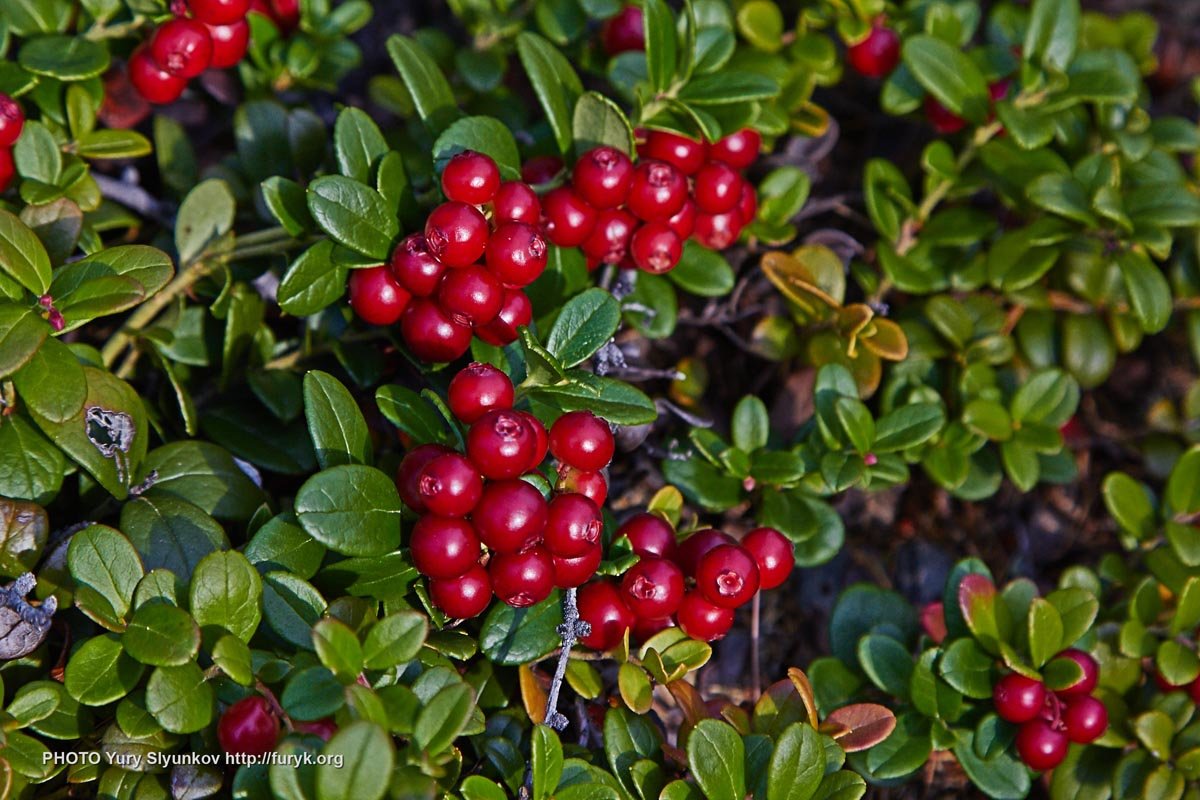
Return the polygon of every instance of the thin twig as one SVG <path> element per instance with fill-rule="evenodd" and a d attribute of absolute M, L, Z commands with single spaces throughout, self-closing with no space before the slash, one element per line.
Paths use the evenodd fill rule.
<path fill-rule="evenodd" d="M 579 637 L 588 635 L 591 631 L 590 624 L 580 618 L 577 605 L 577 589 L 568 588 L 562 600 L 563 622 L 557 629 L 562 642 L 562 646 L 549 692 L 544 723 L 558 732 L 564 730 L 568 723 L 567 717 L 558 711 L 559 697 L 571 651 Z"/>

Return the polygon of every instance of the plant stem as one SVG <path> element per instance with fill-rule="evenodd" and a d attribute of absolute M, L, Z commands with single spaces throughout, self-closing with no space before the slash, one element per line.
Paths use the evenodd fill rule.
<path fill-rule="evenodd" d="M 569 588 L 565 592 L 562 602 L 563 622 L 557 629 L 562 641 L 562 646 L 549 692 L 544 724 L 557 731 L 565 730 L 569 720 L 558 710 L 559 697 L 571 651 L 578 637 L 587 635 L 590 631 L 590 624 L 580 619 L 577 604 L 577 589 Z"/>
<path fill-rule="evenodd" d="M 751 618 L 751 667 L 752 694 L 756 701 L 761 692 L 761 664 L 760 643 L 761 621 L 761 592 L 756 592 L 752 599 Z"/>

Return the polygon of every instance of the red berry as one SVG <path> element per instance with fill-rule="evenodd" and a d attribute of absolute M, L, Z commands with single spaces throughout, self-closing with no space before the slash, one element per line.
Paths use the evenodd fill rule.
<path fill-rule="evenodd" d="M 743 224 L 747 224 L 754 221 L 756 217 L 758 208 L 758 202 L 756 193 L 753 187 L 749 181 L 743 181 L 741 193 L 736 209 Z"/>
<path fill-rule="evenodd" d="M 724 163 L 736 169 L 745 169 L 751 166 L 757 159 L 761 148 L 762 140 L 757 130 L 750 128 L 743 128 L 738 131 L 728 135 L 710 145 L 707 154 L 710 159 Z"/>
<path fill-rule="evenodd" d="M 581 410 L 569 412 L 559 417 L 549 429 L 549 449 L 556 459 L 569 466 L 584 470 L 600 470 L 607 466 L 613 457 L 615 446 L 614 438 L 607 422 L 590 412 Z"/>
<path fill-rule="evenodd" d="M 1018 754 L 1027 766 L 1036 771 L 1050 770 L 1059 765 L 1065 758 L 1069 747 L 1069 741 L 1066 733 L 1052 728 L 1045 720 L 1036 719 L 1023 724 L 1019 730 L 1015 741 Z"/>
<path fill-rule="evenodd" d="M 430 298 L 416 297 L 411 301 L 401 319 L 401 332 L 406 344 L 415 357 L 426 362 L 450 362 L 462 356 L 471 345 L 471 328 L 461 323 Z"/>
<path fill-rule="evenodd" d="M 631 239 L 630 251 L 635 264 L 643 271 L 653 274 L 664 274 L 674 268 L 678 263 L 682 255 L 682 240 L 667 223 L 657 222 L 649 222 L 638 228 Z"/>
<path fill-rule="evenodd" d="M 658 633 L 666 629 L 674 626 L 674 620 L 670 617 L 663 617 L 665 618 L 653 619 L 638 618 L 631 631 L 631 638 L 636 641 L 641 642 L 645 642 Z"/>
<path fill-rule="evenodd" d="M 687 181 L 681 172 L 672 165 L 662 161 L 649 160 L 639 163 L 635 171 L 627 199 L 627 206 L 634 215 L 643 220 L 667 220 L 679 211 L 688 198 Z"/>
<path fill-rule="evenodd" d="M 206 25 L 212 41 L 212 54 L 210 66 L 213 69 L 223 69 L 236 66 L 244 57 L 248 48 L 250 33 L 250 27 L 247 20 L 243 19 L 224 25 Z"/>
<path fill-rule="evenodd" d="M 561 247 L 577 247 L 583 244 L 591 232 L 596 220 L 596 211 L 571 189 L 564 186 L 552 190 L 542 197 L 543 229 L 550 242 Z"/>
<path fill-rule="evenodd" d="M 1106 708 L 1101 701 L 1091 696 L 1074 696 L 1066 700 L 1063 718 L 1068 738 L 1073 742 L 1080 744 L 1089 744 L 1104 734 L 1108 724 L 1108 716 Z"/>
<path fill-rule="evenodd" d="M 862 41 L 848 48 L 847 59 L 853 68 L 863 76 L 871 78 L 880 78 L 889 74 L 898 64 L 900 57 L 900 39 L 896 32 L 882 25 L 876 24 Z"/>
<path fill-rule="evenodd" d="M 160 67 L 148 53 L 145 47 L 139 47 L 130 58 L 128 65 L 129 79 L 142 97 L 149 102 L 155 104 L 164 104 L 172 102 L 180 97 L 187 85 L 186 79 L 171 74 Z"/>
<path fill-rule="evenodd" d="M 338 727 L 332 716 L 314 721 L 306 721 L 294 720 L 293 724 L 296 730 L 300 732 L 316 736 L 327 742 L 338 731 Z"/>
<path fill-rule="evenodd" d="M 250 9 L 250 0 L 189 0 L 188 4 L 193 16 L 201 22 L 214 25 L 224 25 L 233 23 L 244 18 Z"/>
<path fill-rule="evenodd" d="M 286 34 L 298 27 L 300 20 L 300 11 L 299 0 L 269 0 L 271 12 L 271 16 L 282 31 Z"/>
<path fill-rule="evenodd" d="M 731 629 L 734 619 L 734 610 L 714 605 L 704 598 L 700 592 L 694 590 L 686 592 L 675 615 L 678 624 L 682 631 L 692 638 L 702 641 L 711 642 L 722 638 Z"/>
<path fill-rule="evenodd" d="M 669 616 L 677 611 L 684 596 L 684 578 L 682 572 L 676 564 L 666 559 L 651 556 L 643 558 L 626 572 L 621 583 L 622 596 L 626 606 L 639 618 L 660 618 Z"/>
<path fill-rule="evenodd" d="M 674 528 L 670 523 L 658 515 L 648 512 L 641 512 L 626 520 L 616 531 L 615 538 L 626 537 L 634 553 L 643 557 L 660 557 L 672 560 L 677 560 L 678 547 L 676 542 Z"/>
<path fill-rule="evenodd" d="M 14 161 L 11 149 L 7 148 L 0 148 L 0 192 L 6 191 L 16 174 Z"/>
<path fill-rule="evenodd" d="M 600 511 L 594 503 L 582 494 L 568 493 L 554 496 L 548 504 L 544 539 L 546 546 L 554 555 L 567 558 L 575 558 L 583 555 L 600 542 L 603 525 Z"/>
<path fill-rule="evenodd" d="M 990 99 L 994 102 L 999 101 L 1007 97 L 1011 85 L 1011 81 L 1007 79 L 1003 79 L 990 84 L 988 87 Z"/>
<path fill-rule="evenodd" d="M 500 172 L 494 160 L 485 154 L 466 149 L 450 158 L 442 172 L 441 181 L 442 190 L 447 199 L 473 205 L 481 205 L 491 201 L 500 185 Z"/>
<path fill-rule="evenodd" d="M 274 751 L 280 732 L 279 721 L 265 698 L 255 695 L 240 700 L 229 707 L 222 715 L 218 723 L 217 734 L 220 746 L 225 753 L 255 756 L 261 756 Z"/>
<path fill-rule="evenodd" d="M 565 166 L 563 160 L 557 156 L 551 155 L 539 155 L 531 158 L 522 164 L 521 173 L 521 180 L 528 184 L 535 185 L 545 184 L 555 179 Z"/>
<path fill-rule="evenodd" d="M 499 314 L 495 319 L 483 326 L 476 328 L 475 333 L 480 339 L 495 346 L 506 346 L 517 339 L 519 327 L 529 325 L 532 320 L 532 306 L 524 292 L 519 289 L 506 289 Z"/>
<path fill-rule="evenodd" d="M 15 144 L 22 132 L 25 120 L 25 116 L 22 108 L 13 98 L 6 94 L 0 92 L 0 148 L 8 148 Z"/>
<path fill-rule="evenodd" d="M 505 373 L 491 364 L 473 362 L 457 373 L 450 383 L 448 389 L 448 404 L 455 417 L 467 425 L 475 422 L 487 412 L 493 409 L 510 409 L 514 401 L 514 388 L 511 381 Z"/>
<path fill-rule="evenodd" d="M 573 170 L 572 183 L 575 192 L 596 209 L 613 208 L 623 204 L 632 182 L 634 168 L 630 158 L 623 152 L 611 146 L 601 146 L 588 151 L 577 162 Z"/>
<path fill-rule="evenodd" d="M 534 433 L 536 446 L 527 471 L 537 469 L 545 459 L 549 448 L 549 438 L 546 430 L 540 419 L 528 412 L 518 411 L 518 415 L 522 418 Z"/>
<path fill-rule="evenodd" d="M 538 224 L 541 214 L 541 205 L 536 193 L 528 184 L 518 181 L 509 181 L 501 184 L 493 200 L 493 209 L 492 224 L 497 227 L 504 222 L 520 222 L 532 225 Z"/>
<path fill-rule="evenodd" d="M 707 552 L 700 560 L 696 569 L 697 588 L 709 602 L 719 606 L 732 609 L 742 605 L 751 599 L 759 586 L 759 577 L 757 565 L 748 551 L 736 544 L 722 544 Z"/>
<path fill-rule="evenodd" d="M 409 544 L 412 561 L 419 572 L 433 578 L 452 578 L 463 574 L 479 561 L 481 553 L 480 540 L 471 524 L 463 519 L 426 515 L 416 522 L 412 530 Z"/>
<path fill-rule="evenodd" d="M 167 72 L 183 78 L 192 78 L 199 75 L 208 68 L 212 60 L 213 44 L 208 28 L 202 22 L 177 16 L 157 28 L 150 40 L 150 52 L 155 61 Z"/>
<path fill-rule="evenodd" d="M 1059 653 L 1055 658 L 1068 658 L 1076 662 L 1082 669 L 1082 676 L 1077 683 L 1064 689 L 1057 690 L 1057 694 L 1062 697 L 1081 695 L 1089 695 L 1095 690 L 1099 680 L 1099 666 L 1095 659 L 1089 654 L 1076 648 L 1070 648 Z"/>
<path fill-rule="evenodd" d="M 512 607 L 523 608 L 533 605 L 547 598 L 554 587 L 554 567 L 550 556 L 544 548 L 536 546 L 521 552 L 495 554 L 489 563 L 488 570 L 494 592 L 501 600 Z"/>
<path fill-rule="evenodd" d="M 591 500 L 598 508 L 602 508 L 607 498 L 608 485 L 604 475 L 598 471 L 583 471 L 570 467 L 560 469 L 558 481 L 555 486 L 556 492 L 567 493 L 579 493 Z"/>
<path fill-rule="evenodd" d="M 1046 699 L 1046 690 L 1041 682 L 1016 673 L 1011 673 L 1002 677 L 993 687 L 993 704 L 999 717 L 1011 723 L 1022 723 L 1034 719 L 1043 709 Z"/>
<path fill-rule="evenodd" d="M 678 212 L 666 220 L 666 225 L 683 241 L 691 237 L 695 229 L 697 214 L 697 208 L 693 200 L 689 197 Z"/>
<path fill-rule="evenodd" d="M 466 437 L 466 451 L 469 458 L 484 476 L 493 480 L 515 478 L 527 470 L 535 454 L 537 446 L 536 435 L 529 425 L 515 412 L 497 409 L 489 411 L 471 426 Z"/>
<path fill-rule="evenodd" d="M 721 214 L 699 213 L 696 218 L 694 237 L 703 246 L 712 250 L 723 250 L 729 247 L 736 241 L 740 234 L 743 226 L 743 221 L 739 212 L 735 210 Z"/>
<path fill-rule="evenodd" d="M 744 182 L 738 172 L 727 164 L 717 161 L 712 161 L 705 165 L 696 175 L 693 196 L 700 211 L 709 214 L 719 214 L 731 211 L 736 208 L 741 198 L 742 187 Z"/>
<path fill-rule="evenodd" d="M 583 555 L 573 558 L 566 558 L 552 555 L 552 560 L 554 567 L 555 585 L 561 588 L 569 588 L 581 586 L 589 580 L 595 573 L 602 559 L 603 547 L 598 543 Z"/>
<path fill-rule="evenodd" d="M 507 222 L 499 225 L 487 243 L 486 258 L 488 268 L 498 280 L 511 287 L 523 287 L 531 283 L 541 275 L 547 265 L 548 251 L 546 240 L 534 225 L 521 222 Z"/>
<path fill-rule="evenodd" d="M 370 324 L 377 325 L 391 325 L 398 321 L 410 302 L 411 296 L 396 280 L 388 268 L 382 266 L 352 270 L 348 283 L 350 305 L 359 318 Z"/>
<path fill-rule="evenodd" d="M 634 216 L 624 209 L 607 209 L 598 213 L 593 229 L 581 248 L 589 261 L 598 264 L 617 264 L 627 257 L 631 237 L 638 223 Z"/>
<path fill-rule="evenodd" d="M 611 57 L 623 52 L 640 51 L 645 49 L 643 12 L 639 6 L 629 5 L 605 22 L 602 31 L 602 42 L 605 52 Z"/>
<path fill-rule="evenodd" d="M 424 233 L 429 252 L 449 267 L 463 267 L 475 263 L 483 254 L 488 243 L 489 229 L 486 219 L 476 207 L 462 202 L 450 201 L 435 208 L 427 218 Z"/>
<path fill-rule="evenodd" d="M 423 234 L 417 233 L 405 237 L 394 249 L 391 255 L 389 265 L 396 278 L 412 295 L 425 297 L 434 294 L 447 267 L 430 252 Z"/>
<path fill-rule="evenodd" d="M 939 134 L 953 134 L 963 129 L 967 125 L 966 120 L 947 109 L 932 96 L 926 96 L 924 103 L 924 108 L 927 118 Z"/>
<path fill-rule="evenodd" d="M 679 543 L 677 561 L 687 577 L 695 577 L 698 565 L 702 557 L 716 547 L 726 544 L 734 544 L 735 540 L 722 532 L 712 529 L 704 529 L 693 533 Z"/>
<path fill-rule="evenodd" d="M 472 513 L 472 521 L 481 540 L 491 550 L 502 553 L 519 551 L 539 542 L 547 523 L 547 503 L 541 492 L 521 478 L 490 482 L 485 486 L 482 496 Z"/>
<path fill-rule="evenodd" d="M 620 644 L 625 634 L 634 622 L 634 616 L 624 604 L 620 593 L 614 584 L 608 580 L 585 584 L 578 590 L 577 605 L 581 619 L 590 624 L 591 632 L 579 639 L 584 646 L 599 651 L 611 650 Z"/>
<path fill-rule="evenodd" d="M 429 584 L 429 593 L 432 603 L 451 619 L 466 619 L 474 617 L 486 610 L 492 598 L 491 586 L 488 571 L 477 563 L 465 573 L 457 577 L 448 579 L 430 579 Z"/>
<path fill-rule="evenodd" d="M 492 273 L 480 266 L 472 265 L 462 268 L 449 270 L 442 278 L 437 295 L 438 305 L 461 325 L 485 324 L 495 318 L 500 311 L 505 289 Z"/>
<path fill-rule="evenodd" d="M 697 172 L 706 161 L 706 147 L 703 142 L 669 131 L 651 130 L 646 135 L 645 141 L 637 147 L 640 159 L 664 161 L 674 166 L 685 175 L 690 176 Z"/>
<path fill-rule="evenodd" d="M 778 530 L 768 527 L 760 527 L 749 532 L 740 543 L 754 558 L 759 570 L 760 588 L 768 590 L 775 588 L 784 583 L 794 567 L 794 544 Z"/>
<path fill-rule="evenodd" d="M 408 452 L 397 469 L 396 482 L 401 499 L 410 509 L 418 513 L 425 513 L 426 509 L 420 494 L 419 480 L 421 472 L 428 463 L 439 456 L 453 452 L 449 448 L 435 444 L 423 444 Z"/>
<path fill-rule="evenodd" d="M 483 491 L 483 482 L 479 472 L 469 460 L 461 454 L 452 452 L 432 459 L 423 467 L 418 478 L 418 492 L 427 511 L 436 515 L 448 517 L 463 517 L 470 513 L 479 501 Z"/>

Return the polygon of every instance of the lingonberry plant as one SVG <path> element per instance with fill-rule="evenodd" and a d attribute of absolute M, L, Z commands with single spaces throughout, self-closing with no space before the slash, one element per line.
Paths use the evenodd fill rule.
<path fill-rule="evenodd" d="M 0 795 L 8 797 L 564 800 L 851 800 L 871 796 L 1186 798 L 1200 793 L 1200 380 L 1200 200 L 1195 95 L 1182 85 L 1193 20 L 1170 8 L 1105 16 L 1070 0 L 799 0 L 478 0 L 441 4 L 364 0 L 13 0 L 0 6 Z"/>

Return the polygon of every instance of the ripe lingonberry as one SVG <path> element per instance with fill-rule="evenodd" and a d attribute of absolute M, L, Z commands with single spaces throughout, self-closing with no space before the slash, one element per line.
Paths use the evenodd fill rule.
<path fill-rule="evenodd" d="M 635 5 L 627 5 L 618 13 L 606 21 L 602 29 L 602 42 L 605 52 L 611 57 L 623 52 L 640 51 L 645 49 L 643 10 Z"/>
<path fill-rule="evenodd" d="M 588 151 L 577 162 L 572 173 L 572 184 L 575 191 L 588 203 L 596 209 L 614 208 L 624 202 L 632 181 L 634 169 L 632 162 L 625 153 L 611 146 L 601 146 Z"/>
<path fill-rule="evenodd" d="M 626 537 L 634 553 L 643 557 L 659 557 L 673 560 L 677 560 L 678 547 L 676 542 L 674 529 L 669 522 L 657 515 L 649 512 L 640 512 L 629 518 L 616 531 L 615 538 Z"/>
<path fill-rule="evenodd" d="M 1045 771 L 1056 767 L 1065 759 L 1069 745 L 1069 739 L 1064 731 L 1057 730 L 1044 720 L 1036 719 L 1025 723 L 1020 727 L 1015 742 L 1018 753 L 1021 759 L 1027 766 L 1036 771 Z"/>
<path fill-rule="evenodd" d="M 559 247 L 579 247 L 591 233 L 596 220 L 596 211 L 571 189 L 564 186 L 552 190 L 542 197 L 543 229 L 548 240 Z"/>
<path fill-rule="evenodd" d="M 677 265 L 682 255 L 682 240 L 667 223 L 657 222 L 650 222 L 644 224 L 635 231 L 630 244 L 630 252 L 637 267 L 646 272 L 660 275 L 670 271 Z"/>
<path fill-rule="evenodd" d="M 1022 723 L 1037 717 L 1044 707 L 1046 699 L 1046 690 L 1041 682 L 1016 673 L 1011 673 L 1002 677 L 993 687 L 993 704 L 999 717 L 1007 722 Z"/>
<path fill-rule="evenodd" d="M 524 162 L 521 168 L 521 180 L 527 184 L 538 185 L 546 183 L 554 179 L 562 170 L 564 166 L 563 160 L 557 156 L 550 155 L 535 156 Z"/>
<path fill-rule="evenodd" d="M 452 578 L 465 573 L 473 565 L 477 563 L 481 555 L 480 540 L 471 524 L 463 519 L 425 515 L 413 526 L 409 546 L 413 565 L 424 575 L 434 578 Z"/>
<path fill-rule="evenodd" d="M 699 561 L 696 570 L 697 587 L 709 602 L 725 608 L 736 608 L 750 600 L 759 587 L 759 577 L 757 565 L 751 554 L 739 545 L 722 544 L 707 552 Z"/>
<path fill-rule="evenodd" d="M 411 296 L 396 280 L 387 267 L 380 266 L 353 270 L 348 281 L 349 302 L 356 315 L 368 323 L 376 325 L 390 325 L 398 321 L 410 302 Z"/>
<path fill-rule="evenodd" d="M 541 420 L 529 412 L 520 411 L 516 412 L 526 423 L 535 436 L 535 447 L 531 461 L 526 471 L 532 471 L 539 467 L 546 457 L 549 447 L 549 439 L 548 434 Z"/>
<path fill-rule="evenodd" d="M 511 287 L 523 287 L 531 283 L 541 275 L 547 265 L 548 251 L 546 240 L 534 225 L 521 222 L 506 222 L 498 226 L 487 243 L 486 258 L 488 269 L 504 284 Z"/>
<path fill-rule="evenodd" d="M 627 198 L 627 206 L 632 213 L 640 219 L 648 221 L 669 219 L 679 211 L 688 198 L 687 181 L 683 174 L 671 164 L 661 161 L 650 160 L 640 162 L 636 168 Z"/>
<path fill-rule="evenodd" d="M 856 44 L 849 47 L 847 53 L 847 60 L 858 73 L 868 78 L 880 78 L 889 74 L 898 64 L 900 57 L 900 39 L 896 32 L 878 22 L 871 29 L 867 36 Z"/>
<path fill-rule="evenodd" d="M 1002 79 L 988 85 L 989 96 L 994 103 L 1007 97 L 1011 85 L 1011 81 L 1007 79 Z"/>
<path fill-rule="evenodd" d="M 644 642 L 660 632 L 669 628 L 674 627 L 675 623 L 672 617 L 666 617 L 657 619 L 647 619 L 641 618 L 637 619 L 631 630 L 631 639 L 638 642 Z"/>
<path fill-rule="evenodd" d="M 651 130 L 646 133 L 645 141 L 638 146 L 638 156 L 644 160 L 658 160 L 671 164 L 686 176 L 691 176 L 701 168 L 706 160 L 706 147 L 704 143 L 673 132 L 656 130 Z"/>
<path fill-rule="evenodd" d="M 224 25 L 206 25 L 212 41 L 212 54 L 210 66 L 213 69 L 224 69 L 236 66 L 244 57 L 248 48 L 250 33 L 250 27 L 247 20 L 243 19 Z"/>
<path fill-rule="evenodd" d="M 637 219 L 625 209 L 607 209 L 598 213 L 593 229 L 581 248 L 590 263 L 618 264 L 627 256 L 631 237 L 638 223 Z"/>
<path fill-rule="evenodd" d="M 713 605 L 696 590 L 686 592 L 675 615 L 676 620 L 681 630 L 690 637 L 701 641 L 710 642 L 720 639 L 731 629 L 734 619 L 734 610 Z"/>
<path fill-rule="evenodd" d="M 487 608 L 492 598 L 492 592 L 488 570 L 477 564 L 469 568 L 467 572 L 457 577 L 448 579 L 430 579 L 429 584 L 429 591 L 431 602 L 451 619 L 467 619 L 477 616 Z"/>
<path fill-rule="evenodd" d="M 501 184 L 493 199 L 493 208 L 492 225 L 497 226 L 504 222 L 520 222 L 532 225 L 538 224 L 541 214 L 541 205 L 536 193 L 528 184 L 518 181 L 509 181 Z"/>
<path fill-rule="evenodd" d="M 924 103 L 924 108 L 926 116 L 937 132 L 943 134 L 953 134 L 963 129 L 967 124 L 965 119 L 952 112 L 931 96 L 926 96 Z"/>
<path fill-rule="evenodd" d="M 724 533 L 713 529 L 703 529 L 693 533 L 679 543 L 677 561 L 687 577 L 695 577 L 699 562 L 703 556 L 716 547 L 727 544 L 734 544 L 736 540 Z"/>
<path fill-rule="evenodd" d="M 456 374 L 449 384 L 447 396 L 449 407 L 457 419 L 466 424 L 471 424 L 492 409 L 510 409 L 514 401 L 514 388 L 510 379 L 504 372 L 490 364 L 473 362 Z"/>
<path fill-rule="evenodd" d="M 437 303 L 461 325 L 485 324 L 495 318 L 500 310 L 504 294 L 504 288 L 496 277 L 485 268 L 475 265 L 449 270 L 442 278 L 437 294 Z"/>
<path fill-rule="evenodd" d="M 0 148 L 8 148 L 15 144 L 23 129 L 25 116 L 22 108 L 13 98 L 6 94 L 0 93 Z"/>
<path fill-rule="evenodd" d="M 555 485 L 556 492 L 570 492 L 582 494 L 594 503 L 598 508 L 603 506 L 607 497 L 608 485 L 604 475 L 598 471 L 586 471 L 578 470 L 572 467 L 566 467 L 559 470 L 559 478 Z"/>
<path fill-rule="evenodd" d="M 164 104 L 172 102 L 180 97 L 187 85 L 186 79 L 171 74 L 156 63 L 144 47 L 139 47 L 130 58 L 128 65 L 128 72 L 130 81 L 144 99 L 153 104 Z"/>
<path fill-rule="evenodd" d="M 625 634 L 631 627 L 635 619 L 632 613 L 623 603 L 620 592 L 612 582 L 606 580 L 586 584 L 579 589 L 577 597 L 577 605 L 580 618 L 590 625 L 591 631 L 587 635 L 580 637 L 580 642 L 585 646 L 598 651 L 608 651 L 620 644 Z"/>
<path fill-rule="evenodd" d="M 475 333 L 481 340 L 496 346 L 505 346 L 515 341 L 519 334 L 518 328 L 529 325 L 532 320 L 532 304 L 521 289 L 506 289 L 499 314 L 491 322 L 476 328 Z"/>
<path fill-rule="evenodd" d="M 1070 648 L 1059 653 L 1055 658 L 1066 658 L 1075 661 L 1080 667 L 1082 671 L 1082 676 L 1075 684 L 1057 691 L 1058 696 L 1066 697 L 1080 695 L 1089 695 L 1095 690 L 1099 680 L 1099 666 L 1095 659 L 1089 654 L 1076 648 Z"/>
<path fill-rule="evenodd" d="M 222 715 L 218 723 L 217 731 L 218 741 L 223 751 L 229 754 L 261 756 L 274 751 L 280 732 L 280 724 L 266 699 L 257 695 L 240 700 L 229 707 Z"/>
<path fill-rule="evenodd" d="M 442 172 L 441 181 L 442 190 L 447 199 L 473 205 L 481 205 L 491 201 L 500 185 L 500 172 L 494 160 L 487 155 L 471 150 L 465 150 L 450 158 Z"/>
<path fill-rule="evenodd" d="M 735 210 L 721 214 L 698 213 L 696 219 L 694 237 L 703 246 L 712 250 L 722 250 L 727 248 L 735 242 L 740 234 L 743 226 L 743 221 L 739 212 Z"/>
<path fill-rule="evenodd" d="M 741 193 L 736 209 L 742 223 L 747 224 L 754 221 L 757 214 L 758 206 L 757 195 L 752 184 L 748 181 L 743 181 Z"/>
<path fill-rule="evenodd" d="M 177 17 L 166 22 L 157 28 L 150 40 L 150 52 L 155 61 L 167 72 L 183 78 L 194 78 L 210 67 L 213 53 L 212 37 L 206 25 L 198 21 L 181 17 Z"/>
<path fill-rule="evenodd" d="M 761 136 L 757 130 L 750 128 L 743 128 L 738 131 L 728 135 L 709 145 L 707 154 L 709 158 L 726 164 L 736 169 L 746 169 L 756 161 L 760 150 L 762 141 Z"/>
<path fill-rule="evenodd" d="M 667 226 L 676 233 L 681 242 L 691 237 L 695 229 L 697 214 L 697 208 L 693 200 L 689 197 L 678 212 L 665 221 Z"/>
<path fill-rule="evenodd" d="M 189 0 L 188 5 L 194 17 L 201 22 L 208 24 L 219 25 L 229 24 L 244 18 L 250 9 L 250 0 Z"/>
<path fill-rule="evenodd" d="M 497 597 L 510 606 L 520 608 L 531 606 L 547 598 L 554 587 L 554 567 L 549 553 L 542 547 L 536 546 L 520 552 L 495 554 L 489 563 L 488 570 L 493 590 Z"/>
<path fill-rule="evenodd" d="M 583 555 L 575 558 L 566 558 L 552 555 L 555 579 L 555 585 L 560 588 L 571 588 L 581 586 L 589 580 L 595 573 L 602 559 L 603 547 L 598 543 Z"/>
<path fill-rule="evenodd" d="M 430 298 L 416 297 L 410 302 L 401 319 L 401 332 L 408 349 L 419 359 L 426 362 L 447 362 L 455 360 L 466 352 L 471 343 L 471 328 L 461 323 Z"/>
<path fill-rule="evenodd" d="M 393 250 L 389 263 L 391 269 L 396 278 L 412 295 L 425 297 L 434 294 L 447 267 L 430 252 L 423 233 L 415 233 L 404 238 Z"/>
<path fill-rule="evenodd" d="M 721 214 L 735 209 L 741 198 L 742 187 L 744 182 L 739 173 L 729 165 L 718 161 L 712 161 L 707 164 L 696 174 L 693 196 L 700 211 L 709 214 Z"/>
<path fill-rule="evenodd" d="M 554 555 L 567 558 L 575 558 L 585 554 L 600 541 L 603 525 L 599 508 L 584 495 L 576 493 L 554 495 L 548 504 L 545 530 L 543 535 L 546 546 Z"/>
<path fill-rule="evenodd" d="M 426 509 L 420 494 L 420 473 L 428 463 L 438 457 L 453 452 L 449 448 L 435 444 L 424 444 L 415 448 L 404 457 L 397 469 L 396 483 L 400 497 L 409 508 L 418 513 L 425 513 Z"/>
<path fill-rule="evenodd" d="M 547 524 L 547 502 L 538 489 L 520 478 L 488 482 L 478 503 L 472 513 L 472 521 L 481 540 L 490 549 L 497 552 L 515 552 L 537 543 L 540 539 Z"/>
<path fill-rule="evenodd" d="M 7 190 L 16 173 L 12 150 L 8 148 L 0 148 L 0 192 Z"/>
<path fill-rule="evenodd" d="M 740 543 L 754 558 L 759 570 L 760 588 L 767 590 L 775 588 L 782 584 L 790 574 L 794 566 L 794 545 L 778 530 L 768 527 L 760 527 L 749 532 Z"/>
<path fill-rule="evenodd" d="M 466 437 L 466 450 L 470 459 L 484 476 L 493 480 L 499 480 L 517 477 L 528 469 L 537 448 L 536 435 L 528 423 L 515 412 L 508 410 L 491 410 L 471 425 Z"/>
<path fill-rule="evenodd" d="M 626 606 L 639 618 L 662 618 L 675 613 L 684 597 L 684 578 L 682 572 L 675 563 L 666 559 L 651 556 L 644 557 L 624 574 L 621 585 L 622 596 Z"/>
<path fill-rule="evenodd" d="M 551 426 L 549 434 L 549 449 L 556 459 L 563 463 L 581 470 L 601 470 L 611 462 L 615 447 L 615 441 L 607 422 L 589 411 L 581 410 L 564 413 Z"/>
<path fill-rule="evenodd" d="M 449 200 L 436 208 L 427 217 L 424 233 L 428 251 L 449 267 L 463 267 L 475 263 L 483 254 L 488 242 L 489 230 L 486 219 L 480 211 L 472 205 Z"/>
<path fill-rule="evenodd" d="M 462 517 L 472 512 L 483 492 L 483 482 L 479 472 L 473 463 L 459 453 L 452 452 L 432 459 L 422 468 L 417 481 L 418 491 L 426 510 L 432 514 L 448 517 Z"/>
<path fill-rule="evenodd" d="M 1200 704 L 1200 678 L 1195 679 L 1187 687 L 1189 695 L 1194 703 Z"/>
<path fill-rule="evenodd" d="M 1106 708 L 1102 702 L 1093 696 L 1073 696 L 1066 700 L 1063 718 L 1068 738 L 1073 742 L 1080 744 L 1089 744 L 1104 734 L 1108 724 L 1108 716 Z"/>
<path fill-rule="evenodd" d="M 332 717 L 326 717 L 321 719 L 313 721 L 306 721 L 294 720 L 294 727 L 297 731 L 319 737 L 324 741 L 328 742 L 337 731 L 338 727 L 335 721 Z"/>
<path fill-rule="evenodd" d="M 300 25 L 300 7 L 299 0 L 269 0 L 271 16 L 284 34 L 290 33 Z"/>

